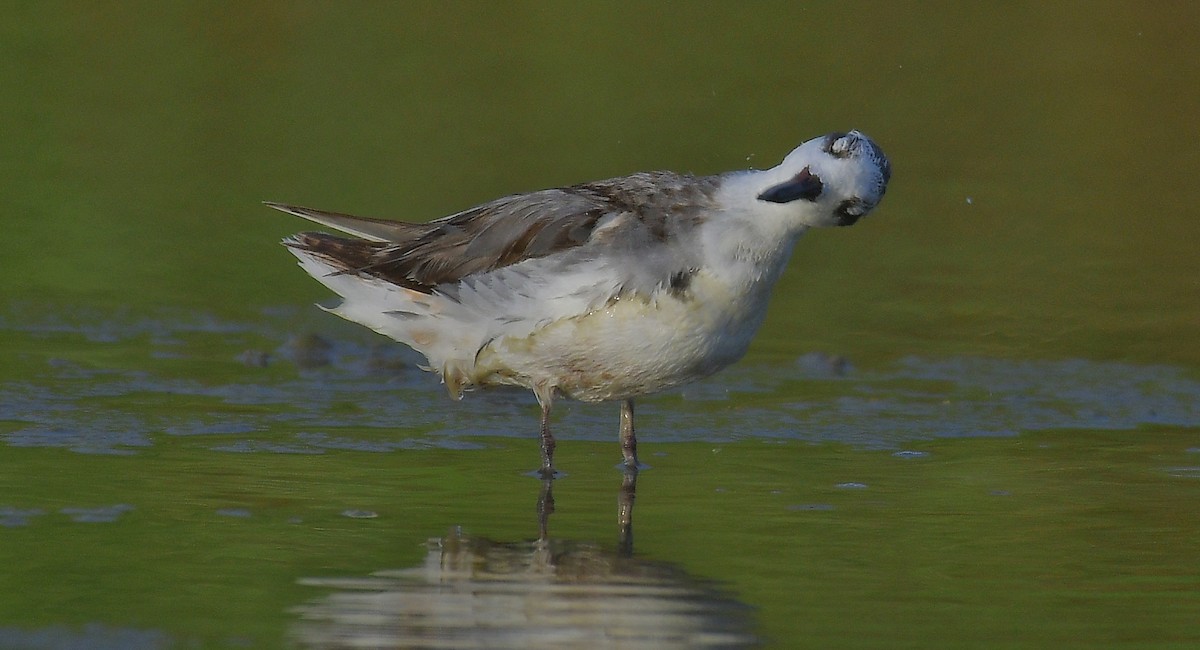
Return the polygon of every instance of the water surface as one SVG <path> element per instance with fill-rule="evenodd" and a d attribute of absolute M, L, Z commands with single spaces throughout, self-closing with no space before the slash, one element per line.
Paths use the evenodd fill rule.
<path fill-rule="evenodd" d="M 333 647 L 367 636 L 399 643 L 417 612 L 410 598 L 493 613 L 466 627 L 423 626 L 424 644 L 467 645 L 491 621 L 516 644 L 597 647 L 601 637 L 654 644 L 795 647 L 1189 647 L 1200 644 L 1200 515 L 1200 230 L 1194 112 L 1200 80 L 1200 16 L 1192 5 L 1036 4 L 965 8 L 955 3 L 549 7 L 534 2 L 484 6 L 58 2 L 0 8 L 5 237 L 0 286 L 0 647 Z M 504 194 L 658 168 L 704 173 L 772 165 L 801 140 L 848 127 L 865 130 L 890 154 L 895 174 L 882 207 L 855 227 L 810 233 L 800 243 L 748 359 L 714 378 L 639 403 L 643 459 L 634 502 L 620 470 L 615 405 L 556 406 L 561 479 L 553 485 L 553 513 L 537 480 L 536 405 L 523 392 L 477 392 L 454 404 L 408 352 L 309 306 L 328 297 L 276 242 L 302 225 L 258 204 L 269 199 L 413 220 L 434 218 Z M 469 590 L 495 607 L 454 599 Z"/>

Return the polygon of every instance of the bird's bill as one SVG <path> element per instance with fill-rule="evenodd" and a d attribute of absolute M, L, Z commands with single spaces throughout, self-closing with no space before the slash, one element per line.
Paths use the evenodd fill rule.
<path fill-rule="evenodd" d="M 814 202 L 821 194 L 824 188 L 820 177 L 812 173 L 806 166 L 802 171 L 792 178 L 784 182 L 771 187 L 759 194 L 757 199 L 775 203 L 786 203 L 801 199 Z"/>

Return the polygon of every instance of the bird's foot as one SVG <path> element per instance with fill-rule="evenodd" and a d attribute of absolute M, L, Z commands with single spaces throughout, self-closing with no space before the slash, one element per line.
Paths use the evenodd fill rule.
<path fill-rule="evenodd" d="M 623 461 L 614 466 L 617 469 L 621 471 L 630 471 L 635 472 L 652 468 L 652 466 L 641 462 L 636 459 L 633 459 L 632 463 L 628 461 Z"/>
<path fill-rule="evenodd" d="M 565 477 L 568 475 L 551 467 L 544 467 L 530 472 L 525 475 L 544 480 L 553 480 Z"/>

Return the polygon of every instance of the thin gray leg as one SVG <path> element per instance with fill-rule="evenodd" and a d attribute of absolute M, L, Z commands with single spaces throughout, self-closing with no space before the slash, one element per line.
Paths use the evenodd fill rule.
<path fill-rule="evenodd" d="M 634 427 L 634 404 L 632 399 L 622 400 L 620 415 L 620 443 L 625 466 L 634 469 L 638 468 L 637 449 L 637 444 Z"/>
<path fill-rule="evenodd" d="M 554 387 L 546 384 L 538 384 L 532 388 L 541 410 L 540 429 L 542 463 L 538 473 L 544 479 L 555 479 L 555 472 L 553 466 L 553 456 L 556 445 L 555 439 L 551 433 L 549 419 L 554 397 Z"/>
<path fill-rule="evenodd" d="M 542 465 L 539 472 L 544 479 L 553 479 L 555 475 L 553 464 L 553 456 L 556 445 L 556 442 L 550 430 L 549 423 L 549 418 L 551 405 L 548 400 L 541 405 L 541 424 L 540 429 L 541 445 Z"/>

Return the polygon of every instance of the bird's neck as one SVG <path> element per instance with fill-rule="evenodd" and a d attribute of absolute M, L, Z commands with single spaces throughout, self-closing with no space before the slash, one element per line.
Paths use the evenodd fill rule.
<path fill-rule="evenodd" d="M 741 172 L 727 176 L 715 197 L 722 210 L 721 218 L 709 220 L 705 225 L 704 245 L 709 263 L 719 274 L 727 276 L 731 284 L 757 285 L 765 281 L 768 290 L 783 272 L 796 241 L 807 228 L 792 210 L 758 200 L 756 195 L 771 184 L 774 170 Z"/>

